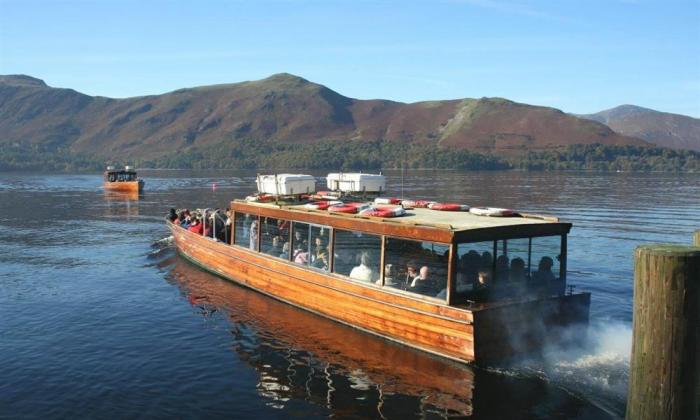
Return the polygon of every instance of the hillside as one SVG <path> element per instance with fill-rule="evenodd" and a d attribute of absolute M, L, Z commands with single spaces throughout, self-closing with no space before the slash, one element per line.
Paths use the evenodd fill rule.
<path fill-rule="evenodd" d="M 183 89 L 165 94 L 121 99 L 88 96 L 73 90 L 49 87 L 43 81 L 26 76 L 0 76 L 0 144 L 60 149 L 93 157 L 128 159 L 155 159 L 191 150 L 234 150 L 248 140 L 271 145 L 312 145 L 326 142 L 373 141 L 500 155 L 522 155 L 528 152 L 552 150 L 575 144 L 646 145 L 643 140 L 618 134 L 599 122 L 581 119 L 551 108 L 532 106 L 498 98 L 464 99 L 412 103 L 408 104 L 384 100 L 359 100 L 343 96 L 323 86 L 289 74 L 277 74 L 263 80 Z"/>
<path fill-rule="evenodd" d="M 623 135 L 640 138 L 662 147 L 700 151 L 700 119 L 682 115 L 662 112 L 657 111 L 632 105 L 623 105 L 611 109 L 588 115 L 580 115 L 580 117 L 604 123 L 616 132 Z"/>

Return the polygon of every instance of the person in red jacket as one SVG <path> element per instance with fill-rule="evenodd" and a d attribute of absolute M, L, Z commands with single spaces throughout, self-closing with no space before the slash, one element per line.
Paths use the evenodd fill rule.
<path fill-rule="evenodd" d="M 196 233 L 200 235 L 203 233 L 203 226 L 200 219 L 196 218 L 197 219 L 194 219 L 192 223 L 188 229 L 190 231 Z"/>

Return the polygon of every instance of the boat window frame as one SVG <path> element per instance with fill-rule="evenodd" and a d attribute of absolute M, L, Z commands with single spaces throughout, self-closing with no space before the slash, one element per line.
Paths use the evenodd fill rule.
<path fill-rule="evenodd" d="M 532 241 L 535 238 L 547 238 L 560 237 L 559 260 L 559 280 L 563 282 L 565 290 L 567 286 L 567 265 L 568 253 L 567 249 L 568 243 L 568 231 L 567 233 L 521 236 L 523 235 L 517 235 L 510 237 L 500 237 L 489 240 L 471 240 L 453 243 L 454 251 L 450 258 L 450 266 L 448 280 L 448 305 L 453 306 L 463 304 L 463 302 L 456 302 L 456 282 L 452 280 L 457 278 L 455 275 L 459 258 L 459 246 L 464 244 L 475 243 L 493 242 L 492 250 L 492 265 L 493 281 L 498 282 L 496 270 L 496 262 L 498 255 L 498 242 L 519 239 L 528 239 L 528 257 L 527 264 L 531 269 Z"/>

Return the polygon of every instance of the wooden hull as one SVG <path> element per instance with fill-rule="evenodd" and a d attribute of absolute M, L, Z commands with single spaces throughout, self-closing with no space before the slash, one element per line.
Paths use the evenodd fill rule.
<path fill-rule="evenodd" d="M 143 191 L 144 183 L 143 179 L 138 181 L 118 182 L 104 182 L 104 190 L 107 191 L 114 192 L 135 193 L 139 193 Z"/>
<path fill-rule="evenodd" d="M 475 350 L 475 312 L 465 308 L 450 306 L 407 296 L 376 287 L 366 286 L 344 279 L 339 276 L 302 267 L 292 263 L 236 246 L 231 246 L 185 230 L 168 222 L 179 253 L 199 266 L 220 276 L 288 303 L 337 321 L 399 343 L 461 362 L 472 362 L 478 359 Z M 483 345 L 479 346 L 480 359 L 494 360 L 513 353 L 512 348 L 503 346 L 509 339 L 502 330 L 493 331 L 489 323 L 501 322 L 500 311 L 506 310 L 502 306 L 495 308 L 479 308 L 478 313 L 479 325 L 484 331 Z M 522 318 L 514 317 L 509 319 L 509 328 L 528 331 L 529 323 L 548 322 L 538 317 L 540 306 L 552 301 L 558 302 L 567 297 L 547 299 L 528 306 L 530 316 Z M 556 318 L 556 314 L 549 311 L 546 316 Z M 533 347 L 540 341 L 532 339 Z M 585 307 L 586 322 L 588 312 Z"/>

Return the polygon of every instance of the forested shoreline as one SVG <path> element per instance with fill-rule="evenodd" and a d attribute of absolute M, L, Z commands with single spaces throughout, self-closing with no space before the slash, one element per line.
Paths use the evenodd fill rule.
<path fill-rule="evenodd" d="M 262 141 L 249 140 L 237 142 L 231 145 L 205 148 L 193 147 L 155 159 L 135 159 L 128 161 L 109 161 L 103 157 L 72 153 L 68 149 L 33 145 L 0 145 L 0 171 L 90 172 L 101 171 L 107 163 L 130 163 L 139 168 L 168 169 L 299 169 L 368 170 L 408 168 L 413 169 L 494 170 L 558 171 L 563 170 L 663 172 L 685 172 L 700 173 L 700 152 L 639 146 L 575 145 L 556 150 L 529 152 L 515 156 L 500 156 L 476 153 L 465 150 L 451 150 L 428 145 L 405 144 L 377 141 L 328 141 L 309 144 L 274 144 Z"/>

